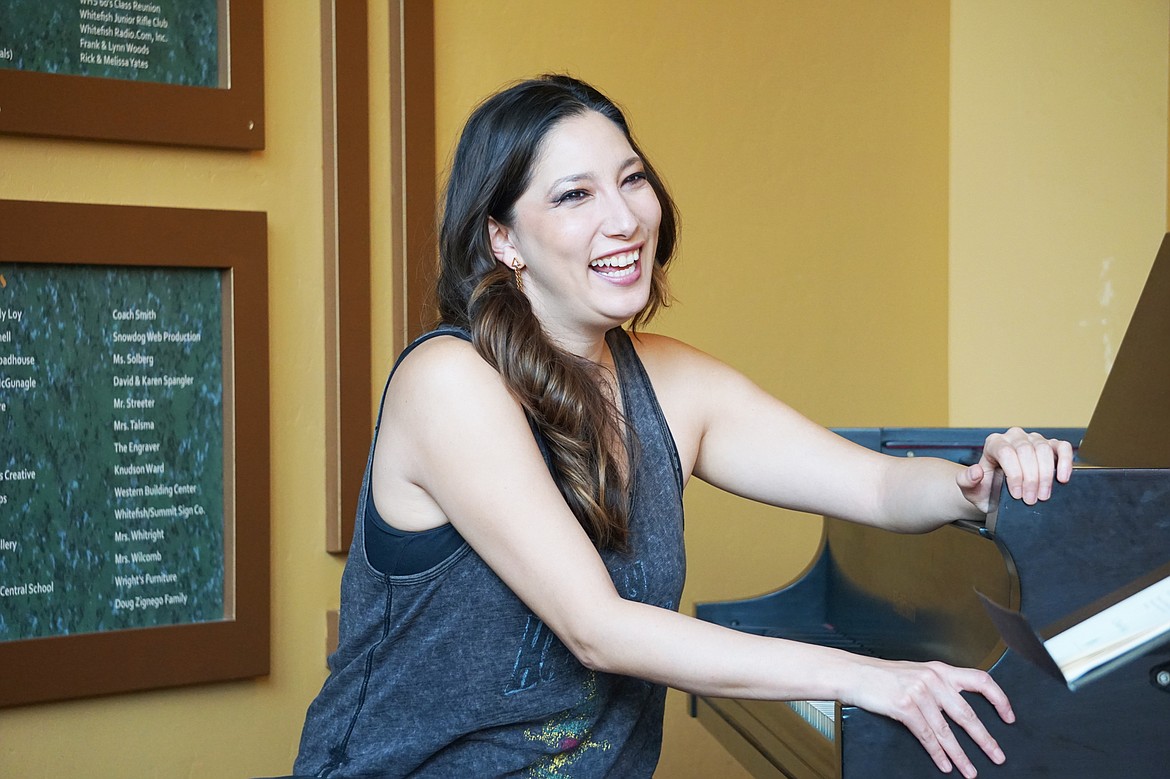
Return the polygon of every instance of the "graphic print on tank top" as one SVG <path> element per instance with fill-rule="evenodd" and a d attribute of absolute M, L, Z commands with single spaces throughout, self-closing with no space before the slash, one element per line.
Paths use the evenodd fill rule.
<path fill-rule="evenodd" d="M 505 689 L 505 694 L 510 695 L 533 688 L 541 682 L 555 680 L 559 668 L 577 664 L 576 660 L 555 635 L 540 619 L 532 614 L 527 621 L 517 649 L 516 659 L 512 675 Z M 619 593 L 624 599 L 636 601 L 641 599 L 649 587 L 645 568 L 639 559 L 628 565 L 609 569 Z M 669 610 L 675 610 L 675 604 L 669 600 L 654 605 Z"/>
<path fill-rule="evenodd" d="M 582 684 L 582 699 L 578 706 L 540 726 L 528 729 L 524 734 L 527 740 L 557 751 L 530 767 L 527 774 L 532 779 L 554 779 L 571 775 L 563 773 L 594 750 L 607 751 L 612 748 L 608 741 L 594 741 L 591 734 L 592 728 L 600 713 L 596 673 L 591 671 Z"/>

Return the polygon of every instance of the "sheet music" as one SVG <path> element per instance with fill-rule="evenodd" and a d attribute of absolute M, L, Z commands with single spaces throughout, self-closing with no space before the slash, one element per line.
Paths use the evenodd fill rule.
<path fill-rule="evenodd" d="M 1170 577 L 1167 577 L 1044 642 L 1044 647 L 1057 663 L 1067 680 L 1071 682 L 1100 665 L 1142 645 L 1170 630 Z"/>

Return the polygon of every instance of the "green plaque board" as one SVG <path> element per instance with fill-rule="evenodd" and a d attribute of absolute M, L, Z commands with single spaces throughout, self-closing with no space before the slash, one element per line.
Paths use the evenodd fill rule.
<path fill-rule="evenodd" d="M 222 0 L 8 0 L 0 5 L 0 68 L 55 74 L 96 77 L 204 87 L 224 87 L 221 51 L 224 47 Z"/>
<path fill-rule="evenodd" d="M 225 619 L 223 288 L 220 269 L 0 263 L 0 503 L 0 641 L 7 641 L 212 621 Z"/>
<path fill-rule="evenodd" d="M 5 668 L 0 707 L 264 675 L 269 669 L 269 441 L 266 217 L 264 213 L 8 200 L 0 199 L 0 409 L 0 667 Z M 61 81 L 125 85 L 116 80 L 62 77 Z M 195 89 L 187 91 L 219 95 L 223 90 Z M 15 74 L 51 81 L 43 74 Z"/>

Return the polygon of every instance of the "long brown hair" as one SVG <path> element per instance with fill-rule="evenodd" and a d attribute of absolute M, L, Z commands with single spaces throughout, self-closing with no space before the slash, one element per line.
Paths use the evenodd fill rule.
<path fill-rule="evenodd" d="M 599 366 L 562 350 L 546 336 L 525 295 L 518 290 L 510 271 L 494 258 L 488 236 L 488 217 L 508 227 L 513 223 L 515 203 L 529 185 L 533 167 L 547 134 L 563 120 L 594 110 L 616 123 L 641 159 L 648 180 L 660 202 L 662 213 L 648 305 L 631 321 L 636 328 L 670 301 L 664 275 L 677 241 L 677 211 L 661 180 L 634 140 L 623 114 L 612 101 L 588 84 L 568 76 L 548 75 L 515 85 L 487 99 L 472 113 L 461 134 L 448 181 L 440 234 L 440 271 L 436 292 L 440 321 L 467 329 L 479 354 L 500 372 L 508 388 L 546 442 L 557 487 L 593 542 L 600 548 L 625 548 L 627 541 L 629 505 L 621 458 L 629 457 L 620 434 L 620 413 L 602 384 Z"/>

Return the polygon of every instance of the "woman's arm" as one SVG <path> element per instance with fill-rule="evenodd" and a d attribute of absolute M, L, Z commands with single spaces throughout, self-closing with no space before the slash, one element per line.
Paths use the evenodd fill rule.
<path fill-rule="evenodd" d="M 859 656 L 831 648 L 742 633 L 660 609 L 624 601 L 610 605 L 605 623 L 597 625 L 598 639 L 610 645 L 610 651 L 598 655 L 594 668 L 648 679 L 700 695 L 771 700 L 838 700 L 895 719 L 911 730 L 941 771 L 948 772 L 956 765 L 964 776 L 975 776 L 975 769 L 956 739 L 947 718 L 963 729 L 994 763 L 1004 763 L 1004 753 L 960 693 L 972 692 L 985 696 L 1005 722 L 1012 723 L 1016 718 L 1006 695 L 989 674 L 979 670 L 953 667 L 942 663 L 895 662 Z"/>
<path fill-rule="evenodd" d="M 638 342 L 674 429 L 687 431 L 679 450 L 698 477 L 732 493 L 774 505 L 838 517 L 901 532 L 924 532 L 957 519 L 979 517 L 988 510 L 993 470 L 1002 468 L 1011 494 L 1029 503 L 1049 498 L 1054 480 L 1067 482 L 1072 470 L 1072 445 L 1015 429 L 988 436 L 980 462 L 967 468 L 938 458 L 898 458 L 879 454 L 844 439 L 805 418 L 720 361 L 670 338 L 642 335 Z"/>
<path fill-rule="evenodd" d="M 966 689 L 986 696 L 1009 722 L 1013 717 L 1005 695 L 986 673 L 935 664 L 907 664 L 857 657 L 837 650 L 745 634 L 619 597 L 599 555 L 562 499 L 543 462 L 521 410 L 495 373 L 465 342 L 437 338 L 419 347 L 400 367 L 387 398 L 383 429 L 388 448 L 375 479 L 395 479 L 394 468 L 433 499 L 472 547 L 584 665 L 598 670 L 635 676 L 701 694 L 772 699 L 838 699 L 898 719 L 908 726 L 944 771 L 957 764 L 966 774 L 973 769 L 947 725 L 947 716 L 966 730 L 993 761 L 1002 761 L 1002 752 L 959 694 Z"/>

